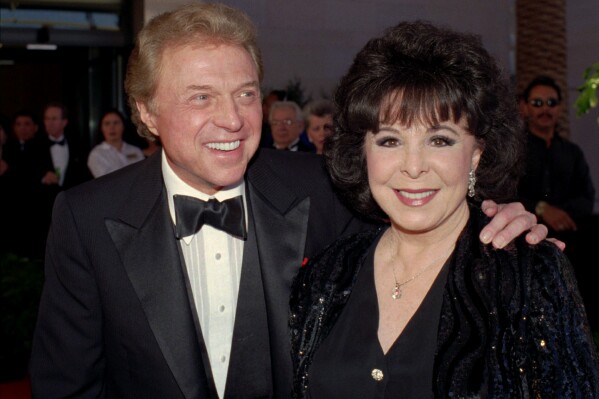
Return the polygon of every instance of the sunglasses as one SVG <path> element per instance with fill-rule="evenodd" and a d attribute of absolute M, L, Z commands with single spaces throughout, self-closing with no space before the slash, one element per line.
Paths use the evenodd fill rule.
<path fill-rule="evenodd" d="M 545 104 L 549 107 L 551 108 L 556 107 L 560 103 L 558 99 L 552 98 L 550 98 L 544 101 L 545 100 L 540 99 L 536 98 L 538 99 L 531 99 L 529 103 L 534 107 L 539 108 L 543 106 Z"/>

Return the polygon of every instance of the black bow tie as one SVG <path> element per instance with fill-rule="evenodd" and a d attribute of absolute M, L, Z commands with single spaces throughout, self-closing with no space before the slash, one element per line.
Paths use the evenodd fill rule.
<path fill-rule="evenodd" d="M 56 145 L 61 145 L 61 146 L 65 145 L 66 141 L 64 137 L 62 139 L 58 141 L 50 140 L 51 144 L 51 146 Z"/>
<path fill-rule="evenodd" d="M 175 234 L 177 239 L 192 235 L 198 232 L 205 223 L 215 228 L 231 234 L 244 240 L 248 237 L 245 226 L 245 216 L 242 195 L 220 202 L 215 199 L 211 199 L 204 201 L 193 197 L 182 195 L 174 195 L 174 199 L 176 222 L 176 230 Z"/>

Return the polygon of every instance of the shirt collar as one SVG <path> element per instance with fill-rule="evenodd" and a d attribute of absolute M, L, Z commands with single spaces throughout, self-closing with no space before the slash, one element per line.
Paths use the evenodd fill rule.
<path fill-rule="evenodd" d="M 48 135 L 49 140 L 52 142 L 60 142 L 64 140 L 65 140 L 65 138 L 64 134 L 57 138 L 56 138 L 52 136 Z"/>
<path fill-rule="evenodd" d="M 296 139 L 286 147 L 280 149 L 284 149 L 292 151 L 296 150 L 298 146 L 300 139 L 301 138 L 298 138 Z M 279 149 L 274 143 L 273 144 L 273 148 L 278 149 Z"/>

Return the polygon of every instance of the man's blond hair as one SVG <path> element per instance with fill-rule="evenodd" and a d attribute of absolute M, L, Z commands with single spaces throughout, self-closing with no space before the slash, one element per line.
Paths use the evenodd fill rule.
<path fill-rule="evenodd" d="M 135 124 L 140 135 L 153 141 L 154 137 L 142 121 L 137 106 L 138 102 L 146 105 L 151 112 L 157 112 L 157 107 L 153 101 L 162 64 L 162 57 L 166 48 L 184 46 L 190 44 L 222 44 L 238 46 L 244 48 L 250 55 L 256 67 L 260 82 L 263 74 L 261 54 L 257 44 L 257 35 L 255 26 L 246 14 L 239 10 L 222 4 L 210 4 L 198 3 L 183 6 L 172 11 L 161 14 L 150 20 L 137 35 L 136 43 L 128 62 L 125 84 L 125 89 L 132 115 L 132 120 Z"/>

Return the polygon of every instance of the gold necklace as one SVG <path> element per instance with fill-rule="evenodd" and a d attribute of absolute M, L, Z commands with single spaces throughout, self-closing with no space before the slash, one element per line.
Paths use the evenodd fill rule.
<path fill-rule="evenodd" d="M 424 273 L 435 265 L 442 258 L 447 256 L 447 251 L 446 251 L 436 258 L 419 272 L 407 280 L 401 283 L 398 282 L 395 271 L 395 267 L 392 267 L 392 270 L 395 282 L 392 292 L 391 298 L 394 300 L 400 299 L 402 295 L 402 287 L 407 284 L 413 281 L 419 277 Z"/>

